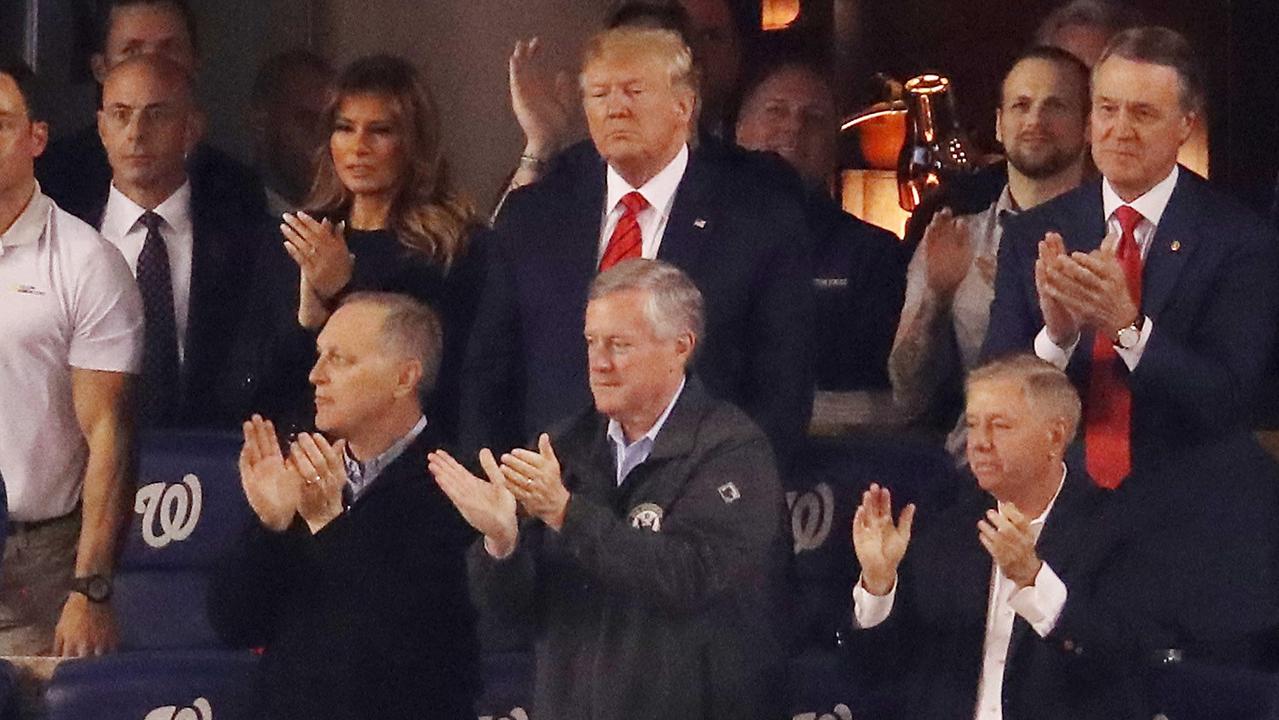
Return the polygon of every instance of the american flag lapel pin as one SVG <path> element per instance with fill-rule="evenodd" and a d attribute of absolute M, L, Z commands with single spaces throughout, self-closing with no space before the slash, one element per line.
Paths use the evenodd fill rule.
<path fill-rule="evenodd" d="M 701 229 L 705 229 L 707 222 L 704 218 L 696 218 L 693 223 L 694 227 Z"/>

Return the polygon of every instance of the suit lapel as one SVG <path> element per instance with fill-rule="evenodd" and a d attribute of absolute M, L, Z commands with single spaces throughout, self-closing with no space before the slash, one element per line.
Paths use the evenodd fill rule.
<path fill-rule="evenodd" d="M 1080 530 L 1087 527 L 1089 480 L 1083 473 L 1068 472 L 1064 484 L 1036 544 L 1037 555 L 1064 581 L 1069 577 L 1074 565 L 1081 555 L 1081 545 L 1085 540 Z M 1008 653 L 1009 662 L 1005 667 L 1011 666 L 1011 661 L 1020 642 L 1033 631 L 1025 620 L 1017 616 L 1014 622 Z"/>
<path fill-rule="evenodd" d="M 564 267 L 572 269 L 570 277 L 585 279 L 588 284 L 598 271 L 600 247 L 601 219 L 608 209 L 604 208 L 607 198 L 606 166 L 602 158 L 592 152 L 589 159 L 590 164 L 584 172 L 578 173 L 574 191 L 575 197 L 572 205 L 585 211 L 572 213 L 569 222 L 570 226 L 566 235 L 570 240 L 565 248 Z M 580 296 L 586 298 L 584 291 Z"/>
<path fill-rule="evenodd" d="M 661 431 L 657 436 L 648 458 L 631 472 L 621 487 L 621 499 L 625 505 L 632 505 L 631 496 L 642 487 L 644 500 L 668 510 L 673 501 L 681 495 L 689 477 L 684 473 L 657 473 L 668 464 L 690 454 L 693 450 L 697 427 L 708 399 L 699 381 L 690 375 L 687 380 L 684 388 Z"/>
<path fill-rule="evenodd" d="M 1183 167 L 1179 169 L 1179 178 L 1158 226 L 1143 268 L 1142 308 L 1145 316 L 1156 318 L 1169 301 L 1186 261 L 1193 252 L 1197 241 L 1195 213 L 1199 205 L 1195 197 L 1197 189 L 1192 173 Z"/>
<path fill-rule="evenodd" d="M 713 237 L 716 220 L 712 212 L 714 208 L 709 190 L 715 181 L 711 167 L 700 152 L 692 151 L 688 166 L 676 192 L 670 216 L 663 235 L 658 254 L 658 258 L 672 263 L 690 273 L 699 263 L 709 239 Z"/>

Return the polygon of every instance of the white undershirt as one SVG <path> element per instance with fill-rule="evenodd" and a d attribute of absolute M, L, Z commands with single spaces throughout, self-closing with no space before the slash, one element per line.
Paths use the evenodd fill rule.
<path fill-rule="evenodd" d="M 159 230 L 164 239 L 169 261 L 174 305 L 174 316 L 178 345 L 179 363 L 184 362 L 186 335 L 188 326 L 192 277 L 194 236 L 191 215 L 191 189 L 189 180 L 153 210 L 164 220 Z M 147 230 L 140 220 L 146 210 L 118 190 L 112 183 L 100 230 L 102 236 L 121 251 L 136 279 L 138 259 L 146 238 Z"/>
<path fill-rule="evenodd" d="M 633 191 L 638 191 L 648 203 L 648 207 L 637 214 L 642 239 L 641 256 L 646 259 L 656 258 L 673 205 L 674 197 L 690 160 L 688 146 L 684 145 L 670 163 L 639 188 L 634 188 L 615 170 L 609 165 L 606 174 L 607 191 L 601 224 L 601 232 L 597 258 L 602 258 L 612 234 L 625 209 L 620 203 L 623 196 Z"/>

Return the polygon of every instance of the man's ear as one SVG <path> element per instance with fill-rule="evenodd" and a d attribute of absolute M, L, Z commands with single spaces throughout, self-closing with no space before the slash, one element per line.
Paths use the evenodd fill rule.
<path fill-rule="evenodd" d="M 30 131 L 32 144 L 31 151 L 31 156 L 34 158 L 41 156 L 47 147 L 49 136 L 49 127 L 47 123 L 42 121 L 32 122 Z"/>
<path fill-rule="evenodd" d="M 995 140 L 1001 144 L 1003 144 L 1001 124 L 1002 118 L 1002 108 L 996 108 L 995 115 Z"/>
<path fill-rule="evenodd" d="M 676 348 L 678 353 L 687 360 L 691 357 L 696 344 L 696 336 L 691 332 L 685 332 L 676 337 Z"/>
<path fill-rule="evenodd" d="M 104 53 L 94 53 L 90 59 L 90 65 L 93 76 L 98 84 L 102 85 L 105 81 L 108 70 Z"/>
<path fill-rule="evenodd" d="M 409 394 L 417 394 L 423 375 L 423 368 L 420 360 L 413 359 L 403 361 L 400 366 L 395 389 L 393 394 L 397 398 L 403 397 Z"/>

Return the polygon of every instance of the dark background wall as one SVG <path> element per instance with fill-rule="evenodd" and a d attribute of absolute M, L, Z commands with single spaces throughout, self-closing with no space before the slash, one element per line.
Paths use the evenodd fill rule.
<path fill-rule="evenodd" d="M 488 202 L 520 149 L 520 133 L 510 112 L 506 86 L 506 58 L 516 38 L 539 34 L 547 40 L 555 65 L 573 72 L 579 43 L 597 26 L 612 0 L 191 0 L 200 18 L 205 62 L 202 85 L 213 141 L 244 157 L 248 144 L 243 119 L 249 85 L 259 62 L 270 52 L 292 46 L 311 46 L 341 62 L 380 48 L 407 55 L 423 68 L 440 100 L 445 130 L 460 183 L 483 205 Z M 836 82 L 849 110 L 873 100 L 869 76 L 878 70 L 902 80 L 926 70 L 939 70 L 954 80 L 962 116 L 973 138 L 986 149 L 994 149 L 992 123 L 999 79 L 1012 58 L 1026 45 L 1037 22 L 1060 0 L 804 0 L 799 26 L 818 42 L 832 48 L 841 66 Z M 1211 180 L 1261 209 L 1271 201 L 1279 159 L 1279 10 L 1274 0 L 1130 0 L 1151 19 L 1187 33 L 1199 50 L 1210 75 Z M 55 133 L 87 123 L 96 96 L 83 64 L 87 11 L 99 0 L 0 0 L 0 49 L 23 44 L 25 6 L 38 4 L 41 72 L 56 84 Z M 732 0 L 742 17 L 759 17 L 757 0 Z"/>

